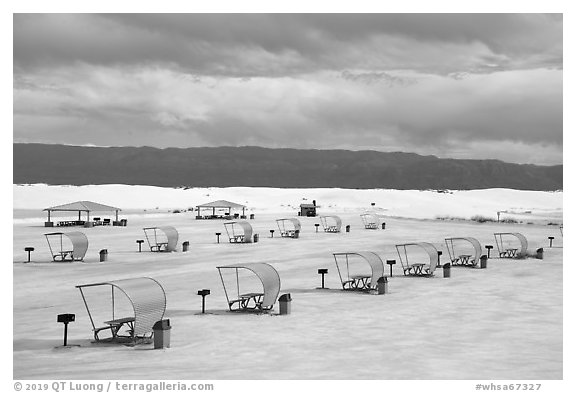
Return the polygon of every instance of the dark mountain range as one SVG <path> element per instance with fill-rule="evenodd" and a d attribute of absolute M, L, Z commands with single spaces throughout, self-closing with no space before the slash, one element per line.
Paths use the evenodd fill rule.
<path fill-rule="evenodd" d="M 13 184 L 42 183 L 58 185 L 114 184 L 149 185 L 168 187 L 230 187 L 237 186 L 293 188 L 319 188 L 330 187 L 367 189 L 376 188 L 399 189 L 464 189 L 509 188 L 527 190 L 557 190 L 563 188 L 563 165 L 546 166 L 511 164 L 496 160 L 476 160 L 442 159 L 432 156 L 423 156 L 411 153 L 389 153 L 373 151 L 274 149 L 255 147 L 179 148 L 160 149 L 149 147 L 89 147 L 43 144 L 13 144 Z"/>

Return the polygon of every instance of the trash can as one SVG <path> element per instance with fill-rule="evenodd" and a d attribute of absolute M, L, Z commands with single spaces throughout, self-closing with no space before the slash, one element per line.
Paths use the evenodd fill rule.
<path fill-rule="evenodd" d="M 253 238 L 253 242 L 256 243 L 258 242 L 259 238 L 259 234 L 254 234 Z"/>
<path fill-rule="evenodd" d="M 386 224 L 386 223 L 382 223 L 382 228 L 384 231 Z"/>
<path fill-rule="evenodd" d="M 169 319 L 164 319 L 166 320 L 161 320 L 156 322 L 153 326 L 154 345 L 154 349 L 170 348 L 170 332 L 171 328 Z"/>
<path fill-rule="evenodd" d="M 443 277 L 446 278 L 450 278 L 450 272 L 451 268 L 450 263 L 447 263 L 443 265 Z"/>
<path fill-rule="evenodd" d="M 92 228 L 94 226 L 93 222 L 89 221 L 87 221 L 84 223 L 84 227 L 87 228 Z"/>
<path fill-rule="evenodd" d="M 254 214 L 250 214 L 250 219 L 254 219 L 255 214 L 254 216 Z"/>
<path fill-rule="evenodd" d="M 346 232 L 350 232 L 350 225 L 346 225 L 345 230 L 346 228 Z"/>
<path fill-rule="evenodd" d="M 482 255 L 480 258 L 480 268 L 483 269 L 487 268 L 487 259 L 488 259 L 487 255 Z"/>
<path fill-rule="evenodd" d="M 279 297 L 280 311 L 280 315 L 287 315 L 291 313 L 291 300 L 292 302 L 291 296 L 288 292 L 287 294 L 284 294 Z"/>
<path fill-rule="evenodd" d="M 183 247 L 182 251 L 184 252 L 187 252 L 189 248 L 189 241 L 184 241 L 182 244 L 182 249 Z"/>
<path fill-rule="evenodd" d="M 53 227 L 54 225 L 55 224 L 51 221 L 48 221 L 44 223 L 45 227 Z"/>
<path fill-rule="evenodd" d="M 295 230 L 294 234 L 294 238 L 296 239 L 300 237 L 299 236 L 300 230 Z"/>
<path fill-rule="evenodd" d="M 384 277 L 380 277 L 377 281 L 377 294 L 380 295 L 388 293 L 388 282 L 387 277 L 383 276 Z"/>
<path fill-rule="evenodd" d="M 536 250 L 536 258 L 539 259 L 543 259 L 543 248 L 540 248 Z"/>
<path fill-rule="evenodd" d="M 107 249 L 103 249 L 99 251 L 100 258 L 100 262 L 102 262 L 107 261 L 108 257 L 108 253 Z"/>
<path fill-rule="evenodd" d="M 127 226 L 127 219 L 121 219 L 120 222 L 121 222 L 121 226 Z"/>

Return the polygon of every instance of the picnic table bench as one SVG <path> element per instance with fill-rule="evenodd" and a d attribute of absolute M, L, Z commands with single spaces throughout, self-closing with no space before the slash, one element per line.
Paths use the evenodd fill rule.
<path fill-rule="evenodd" d="M 325 228 L 325 231 L 328 232 L 338 232 L 338 230 L 337 226 L 329 226 Z"/>
<path fill-rule="evenodd" d="M 500 252 L 500 257 L 508 258 L 512 258 L 516 256 L 518 249 L 516 248 L 511 248 L 507 249 L 503 250 L 505 251 Z"/>
<path fill-rule="evenodd" d="M 376 223 L 368 223 L 365 225 L 365 229 L 377 229 L 378 227 Z"/>
<path fill-rule="evenodd" d="M 260 307 L 264 293 L 247 293 L 245 294 L 240 294 L 238 299 L 233 300 L 229 301 L 229 306 L 232 311 L 233 304 L 238 303 L 238 310 L 256 309 Z M 250 307 L 251 300 L 255 304 Z"/>
<path fill-rule="evenodd" d="M 281 233 L 281 237 L 295 237 L 295 230 L 289 230 L 285 231 L 282 231 Z"/>
<path fill-rule="evenodd" d="M 112 339 L 120 337 L 131 337 L 134 331 L 134 327 L 135 317 L 125 317 L 123 318 L 115 319 L 107 321 L 104 321 L 105 326 L 94 329 L 94 337 L 96 341 L 99 341 L 98 333 L 103 330 L 110 330 L 112 335 Z M 125 324 L 128 328 L 129 336 L 123 336 L 119 335 L 120 330 Z"/>

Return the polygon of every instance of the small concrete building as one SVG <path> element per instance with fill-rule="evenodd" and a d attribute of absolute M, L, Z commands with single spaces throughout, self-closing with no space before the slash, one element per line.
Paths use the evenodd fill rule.
<path fill-rule="evenodd" d="M 318 214 L 316 210 L 318 206 L 316 205 L 316 201 L 314 200 L 312 204 L 301 204 L 300 207 L 300 211 L 299 216 L 308 217 L 314 217 Z"/>

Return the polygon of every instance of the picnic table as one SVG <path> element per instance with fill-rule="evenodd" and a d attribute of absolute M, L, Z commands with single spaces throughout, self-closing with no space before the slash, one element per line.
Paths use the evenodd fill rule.
<path fill-rule="evenodd" d="M 235 235 L 231 237 L 229 239 L 231 243 L 236 243 L 240 242 L 240 243 L 244 241 L 245 236 L 243 235 Z"/>
<path fill-rule="evenodd" d="M 263 293 L 248 293 L 244 294 L 240 294 L 238 299 L 230 301 L 229 304 L 230 310 L 232 307 L 235 303 L 238 303 L 239 310 L 255 309 L 259 308 L 261 303 L 262 303 L 262 299 L 264 295 Z M 250 307 L 251 300 L 255 304 Z"/>
<path fill-rule="evenodd" d="M 371 275 L 353 275 L 355 276 L 351 276 L 350 285 L 352 289 L 362 290 L 371 288 L 370 287 L 370 283 Z"/>
<path fill-rule="evenodd" d="M 62 262 L 67 261 L 73 261 L 73 251 L 71 250 L 65 250 L 67 251 L 63 251 L 55 252 L 53 256 L 53 261 L 57 261 L 58 260 Z"/>
<path fill-rule="evenodd" d="M 463 254 L 465 255 L 460 255 L 456 258 L 452 260 L 452 265 L 471 266 L 472 266 L 476 264 L 474 260 L 471 260 L 472 256 L 473 255 Z"/>
<path fill-rule="evenodd" d="M 112 335 L 112 339 L 120 337 L 131 337 L 134 331 L 134 327 L 135 317 L 125 317 L 123 318 L 115 319 L 107 321 L 103 321 L 106 326 L 94 329 L 94 336 L 96 341 L 99 341 L 98 333 L 103 330 L 110 330 Z M 129 336 L 123 336 L 119 334 L 120 330 L 125 324 L 128 328 Z"/>
<path fill-rule="evenodd" d="M 168 243 L 166 242 L 160 242 L 155 245 L 151 245 L 150 248 L 152 252 L 157 252 L 166 251 L 168 246 Z"/>
<path fill-rule="evenodd" d="M 328 232 L 338 232 L 338 230 L 337 226 L 329 226 L 327 227 L 326 227 L 325 231 Z"/>
<path fill-rule="evenodd" d="M 516 248 L 508 248 L 510 249 L 506 249 L 502 252 L 500 252 L 500 257 L 509 258 L 513 258 L 516 256 L 518 249 Z"/>
<path fill-rule="evenodd" d="M 413 275 L 423 275 L 423 267 L 426 265 L 423 263 L 414 263 L 410 265 L 404 270 L 405 275 L 407 273 Z"/>
<path fill-rule="evenodd" d="M 73 220 L 62 220 L 64 221 L 59 221 L 57 222 L 57 226 L 80 226 L 85 224 L 85 221 Z"/>

